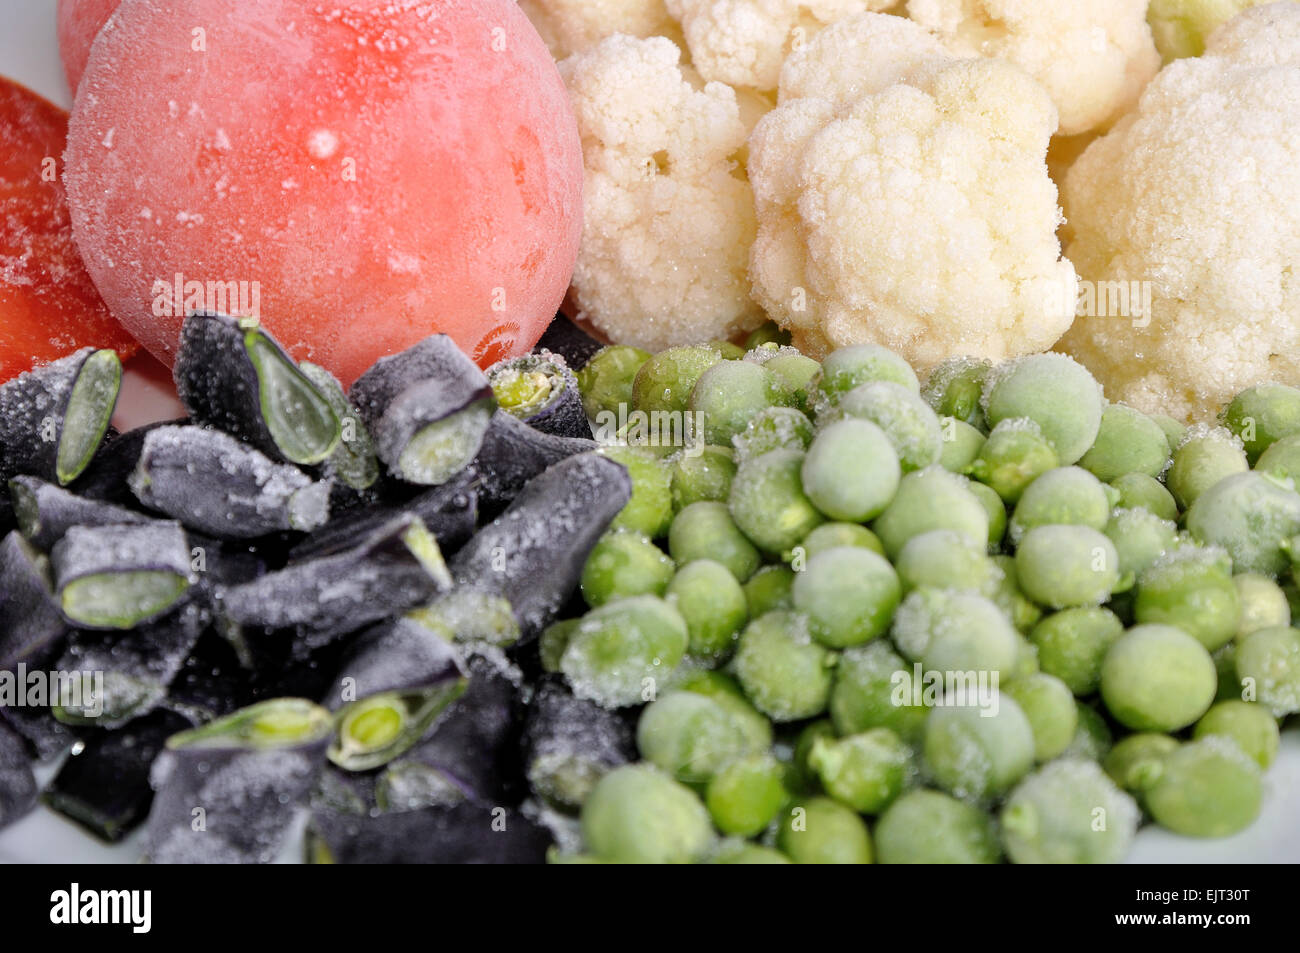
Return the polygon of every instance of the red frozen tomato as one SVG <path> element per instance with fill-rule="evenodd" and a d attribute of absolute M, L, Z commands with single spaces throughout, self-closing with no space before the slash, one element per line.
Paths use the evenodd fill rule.
<path fill-rule="evenodd" d="M 57 15 L 57 30 L 60 53 L 70 90 L 76 91 L 94 40 L 121 0 L 58 0 Z"/>
<path fill-rule="evenodd" d="M 226 305 L 228 312 L 254 311 L 295 356 L 323 364 L 349 384 L 376 359 L 441 330 L 483 364 L 529 350 L 558 309 L 571 276 L 581 225 L 582 151 L 565 89 L 545 46 L 512 0 L 189 0 L 124 0 L 94 45 L 78 94 L 69 135 L 67 182 L 76 237 L 96 284 L 116 317 L 153 353 L 169 364 L 186 309 Z"/>

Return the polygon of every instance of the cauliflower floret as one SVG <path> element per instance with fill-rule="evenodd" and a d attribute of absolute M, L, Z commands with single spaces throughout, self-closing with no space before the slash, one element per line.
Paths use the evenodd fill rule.
<path fill-rule="evenodd" d="M 760 121 L 750 140 L 750 173 L 761 223 L 750 261 L 755 297 L 777 321 L 791 329 L 798 345 L 820 356 L 836 346 L 871 342 L 891 347 L 923 370 L 953 355 L 968 355 L 996 360 L 1050 347 L 1072 320 L 1076 280 L 1071 264 L 1061 259 L 1055 232 L 1061 218 L 1044 156 L 1057 119 L 1054 106 L 1041 86 L 1021 70 L 997 59 L 954 59 L 930 33 L 904 18 L 868 13 L 833 25 L 788 60 L 782 72 L 779 106 Z"/>
<path fill-rule="evenodd" d="M 702 84 L 678 63 L 681 51 L 667 38 L 640 39 L 618 34 L 559 64 L 580 126 L 585 168 L 584 227 L 571 290 L 581 314 L 613 340 L 653 350 L 731 336 L 758 326 L 764 315 L 750 297 L 746 267 L 756 228 L 752 194 L 737 156 L 744 146 L 747 128 L 734 90 L 718 82 Z"/>
<path fill-rule="evenodd" d="M 680 41 L 680 29 L 666 9 L 664 0 L 519 0 L 519 4 L 557 60 L 588 49 L 606 37 L 619 33 L 645 38 L 659 34 Z"/>
<path fill-rule="evenodd" d="M 1085 152 L 1067 175 L 1065 187 L 1074 235 L 1068 254 L 1095 293 L 1097 316 L 1081 316 L 1063 344 L 1104 382 L 1110 396 L 1147 410 L 1182 416 L 1211 414 L 1241 389 L 1267 378 L 1300 383 L 1300 147 L 1300 3 L 1283 3 L 1251 9 L 1212 36 L 1205 57 L 1179 60 L 1165 68 L 1148 88 L 1135 111 Z M 1149 315 L 1100 305 L 1126 286 L 1151 299 Z"/>
<path fill-rule="evenodd" d="M 902 0 L 666 0 L 668 11 L 680 21 L 691 60 L 704 78 L 769 92 L 777 89 L 781 68 L 790 51 L 808 42 L 824 27 L 843 18 L 870 11 L 881 11 L 895 6 Z"/>
<path fill-rule="evenodd" d="M 1183 57 L 1201 55 L 1205 48 L 1206 38 L 1219 26 L 1251 7 L 1267 3 L 1272 0 L 1151 0 L 1147 16 L 1157 48 L 1166 62 Z"/>
<path fill-rule="evenodd" d="M 1109 125 L 1130 108 L 1161 65 L 1146 19 L 1147 0 L 908 0 L 907 13 L 915 21 L 936 33 L 955 54 L 967 56 L 987 55 L 1007 60 L 1023 68 L 1045 86 L 1058 109 L 1061 135 L 1071 136 Z"/>

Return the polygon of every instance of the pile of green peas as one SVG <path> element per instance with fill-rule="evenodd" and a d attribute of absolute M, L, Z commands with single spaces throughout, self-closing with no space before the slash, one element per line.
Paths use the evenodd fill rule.
<path fill-rule="evenodd" d="M 591 611 L 553 625 L 541 636 L 542 665 L 565 676 L 576 695 L 635 716 L 641 762 L 612 769 L 597 782 L 580 810 L 583 850 L 554 856 L 556 862 L 863 863 L 1118 862 L 1145 821 L 1197 838 L 1229 835 L 1254 822 L 1283 721 L 1300 712 L 1300 631 L 1292 627 L 1300 538 L 1300 389 L 1265 383 L 1244 391 L 1213 421 L 1191 426 L 1106 401 L 1091 373 L 1064 354 L 1042 353 L 997 364 L 960 358 L 937 366 L 925 382 L 895 353 L 871 344 L 841 348 L 819 362 L 789 347 L 770 326 L 755 333 L 744 348 L 717 343 L 650 354 L 624 345 L 605 348 L 578 374 L 586 410 L 687 415 L 697 423 L 690 446 L 614 441 L 601 450 L 629 468 L 634 494 L 584 566 L 580 589 Z"/>

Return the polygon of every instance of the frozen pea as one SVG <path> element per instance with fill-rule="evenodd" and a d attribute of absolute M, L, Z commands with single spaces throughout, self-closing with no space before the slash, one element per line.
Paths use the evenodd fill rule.
<path fill-rule="evenodd" d="M 710 697 L 688 691 L 675 691 L 664 695 L 651 703 L 642 711 L 637 728 L 637 744 L 642 757 L 678 780 L 688 784 L 706 784 L 720 768 L 738 758 L 751 753 L 750 738 L 729 711 Z"/>
<path fill-rule="evenodd" d="M 1123 625 L 1113 612 L 1103 607 L 1078 607 L 1059 611 L 1042 619 L 1030 632 L 1030 639 L 1037 648 L 1039 664 L 1042 671 L 1061 680 L 1073 694 L 1081 697 L 1093 694 L 1099 688 L 1102 663 L 1108 649 L 1123 634 Z"/>
<path fill-rule="evenodd" d="M 1217 672 L 1209 653 L 1201 643 L 1182 630 L 1168 625 L 1146 624 L 1133 627 L 1111 645 L 1102 664 L 1100 690 L 1107 709 L 1114 718 L 1129 728 L 1139 731 L 1172 732 L 1191 725 L 1211 706 L 1217 690 Z"/>
<path fill-rule="evenodd" d="M 1077 727 L 1074 737 L 1062 756 L 1099 762 L 1105 757 L 1112 745 L 1113 736 L 1104 718 L 1092 707 L 1076 701 Z"/>
<path fill-rule="evenodd" d="M 820 719 L 808 723 L 797 733 L 790 761 L 787 765 L 787 789 L 799 794 L 813 794 L 822 793 L 820 781 L 809 763 L 809 758 L 815 744 L 822 739 L 832 739 L 836 737 L 836 732 L 831 722 L 825 719 Z"/>
<path fill-rule="evenodd" d="M 792 407 L 775 406 L 769 407 L 750 418 L 742 431 L 736 434 L 731 441 L 735 449 L 735 462 L 739 464 L 775 450 L 792 450 L 802 452 L 811 444 L 815 432 L 812 422 L 799 410 Z"/>
<path fill-rule="evenodd" d="M 633 403 L 636 409 L 648 413 L 655 411 L 686 411 L 690 395 L 696 383 L 706 370 L 724 359 L 715 348 L 707 346 L 687 346 L 666 349 L 648 358 L 639 369 L 633 382 Z"/>
<path fill-rule="evenodd" d="M 1213 734 L 1181 746 L 1164 760 L 1159 776 L 1144 793 L 1144 804 L 1156 822 L 1175 833 L 1201 837 L 1224 837 L 1248 827 L 1258 816 L 1261 807 L 1263 786 L 1259 766 L 1234 742 Z"/>
<path fill-rule="evenodd" d="M 1016 503 L 1027 486 L 1040 476 L 1058 466 L 1060 459 L 1037 423 L 1027 418 L 1009 418 L 998 423 L 990 433 L 968 470 L 971 477 L 992 489 L 1007 503 Z"/>
<path fill-rule="evenodd" d="M 747 697 L 756 708 L 774 721 L 783 722 L 816 716 L 825 710 L 832 685 L 836 655 L 812 639 L 807 619 L 796 612 L 778 610 L 766 614 L 750 622 L 742 633 L 732 667 Z"/>
<path fill-rule="evenodd" d="M 722 564 L 742 583 L 749 579 L 761 564 L 762 558 L 758 551 L 736 525 L 726 504 L 718 502 L 696 502 L 684 507 L 672 521 L 668 535 L 669 553 L 680 566 L 697 560 L 708 559 Z"/>
<path fill-rule="evenodd" d="M 1115 547 L 1105 535 L 1087 526 L 1048 525 L 1031 528 L 1022 539 L 1015 558 L 1019 585 L 1024 594 L 1039 604 L 1057 609 L 1102 604 L 1120 585 L 1119 558 Z"/>
<path fill-rule="evenodd" d="M 562 656 L 574 632 L 581 621 L 580 617 L 558 621 L 545 628 L 539 636 L 539 654 L 543 670 L 550 673 L 559 673 Z"/>
<path fill-rule="evenodd" d="M 922 395 L 938 414 L 951 417 L 981 429 L 985 421 L 981 403 L 985 383 L 992 369 L 991 362 L 964 357 L 949 358 L 934 368 L 922 390 Z"/>
<path fill-rule="evenodd" d="M 1300 433 L 1300 389 L 1275 382 L 1264 382 L 1250 387 L 1237 394 L 1223 411 L 1222 420 L 1227 428 L 1242 439 L 1249 460 L 1253 464 L 1265 450 L 1280 439 Z"/>
<path fill-rule="evenodd" d="M 663 600 L 653 596 L 638 596 L 607 604 L 588 613 L 573 631 L 560 659 L 560 668 L 576 694 L 610 708 L 637 704 L 660 681 L 666 681 L 680 662 L 690 642 L 685 621 L 678 612 Z"/>
<path fill-rule="evenodd" d="M 1096 763 L 1083 760 L 1060 760 L 1044 766 L 1021 782 L 1008 798 L 1000 814 L 1003 847 L 1013 863 L 1119 863 L 1128 852 L 1136 833 L 1140 812 L 1134 800 L 1116 786 Z"/>
<path fill-rule="evenodd" d="M 891 558 L 897 558 L 906 542 L 915 536 L 935 529 L 950 529 L 964 535 L 976 544 L 983 544 L 989 537 L 987 512 L 981 502 L 969 491 L 969 481 L 938 466 L 933 466 L 904 475 L 890 504 L 875 521 L 872 527 Z"/>
<path fill-rule="evenodd" d="M 1242 698 L 1258 702 L 1278 717 L 1300 712 L 1300 630 L 1287 626 L 1277 626 L 1258 630 L 1237 642 L 1236 659 L 1236 673 L 1243 692 Z"/>
<path fill-rule="evenodd" d="M 943 434 L 939 419 L 930 406 L 913 390 L 891 381 L 875 381 L 857 387 L 841 397 L 838 406 L 839 413 L 847 417 L 867 420 L 877 425 L 887 436 L 894 448 L 903 472 L 918 470 L 939 462 L 943 446 Z"/>
<path fill-rule="evenodd" d="M 743 345 L 747 351 L 769 344 L 773 344 L 779 347 L 789 345 L 791 338 L 790 332 L 782 328 L 773 321 L 767 320 L 748 334 Z"/>
<path fill-rule="evenodd" d="M 780 849 L 797 864 L 868 864 L 872 862 L 872 846 L 867 826 L 860 816 L 849 808 L 829 798 L 814 797 L 792 805 L 782 820 L 777 842 Z"/>
<path fill-rule="evenodd" d="M 1116 506 L 1122 508 L 1142 508 L 1165 520 L 1176 521 L 1179 515 L 1178 506 L 1172 495 L 1159 480 L 1145 474 L 1131 473 L 1112 480 L 1111 485 L 1119 494 Z"/>
<path fill-rule="evenodd" d="M 1211 652 L 1232 640 L 1236 633 L 1240 615 L 1238 593 L 1231 574 L 1231 563 L 1221 551 L 1182 547 L 1143 571 L 1138 584 L 1133 613 L 1138 623 L 1155 623 L 1176 626 L 1196 638 Z"/>
<path fill-rule="evenodd" d="M 1005 503 L 999 495 L 990 487 L 976 481 L 969 481 L 968 490 L 979 500 L 986 510 L 989 522 L 988 545 L 990 552 L 996 551 L 1002 545 L 1008 526 L 1008 517 Z"/>
<path fill-rule="evenodd" d="M 995 693 L 993 704 L 987 707 L 972 705 L 948 705 L 932 708 L 926 722 L 922 746 L 924 768 L 937 786 L 958 798 L 974 802 L 984 802 L 998 798 L 1030 771 L 1034 762 L 1034 741 L 1031 725 L 1018 704 L 1008 696 Z"/>
<path fill-rule="evenodd" d="M 1010 619 L 1017 630 L 1021 632 L 1028 632 L 1043 616 L 1043 610 L 1024 595 L 1020 588 L 1018 574 L 1014 557 L 1007 555 L 996 555 L 991 557 L 994 563 L 1001 571 L 1002 579 L 992 596 L 993 601 Z"/>
<path fill-rule="evenodd" d="M 1015 667 L 1020 653 L 1020 640 L 1010 621 L 993 602 L 977 593 L 925 588 L 913 591 L 900 605 L 895 615 L 892 633 L 895 644 L 907 657 L 939 672 L 997 672 L 1008 676 Z"/>
<path fill-rule="evenodd" d="M 681 451 L 668 460 L 673 511 L 678 513 L 689 504 L 702 501 L 725 502 L 729 497 L 732 480 L 736 471 L 736 465 L 731 448 L 706 446 L 697 452 Z"/>
<path fill-rule="evenodd" d="M 920 387 L 916 374 L 906 360 L 886 348 L 874 345 L 854 345 L 837 349 L 827 356 L 822 363 L 819 385 L 822 392 L 834 402 L 858 386 L 875 381 L 886 381 L 898 384 L 915 393 L 919 393 Z"/>
<path fill-rule="evenodd" d="M 1108 524 L 1112 501 L 1111 492 L 1094 475 L 1077 466 L 1056 468 L 1042 474 L 1026 487 L 1012 514 L 1010 522 L 1010 539 L 1017 544 L 1027 530 L 1037 526 L 1052 525 L 1080 525 L 1103 531 Z"/>
<path fill-rule="evenodd" d="M 1038 762 L 1048 761 L 1062 754 L 1072 741 L 1078 724 L 1077 707 L 1072 693 L 1063 681 L 1049 674 L 1039 673 L 1013 680 L 1003 688 L 1004 694 L 1015 699 L 1029 720 L 1034 737 L 1035 757 Z"/>
<path fill-rule="evenodd" d="M 1159 414 L 1151 414 L 1151 418 L 1161 429 L 1164 433 L 1171 452 L 1181 443 L 1188 429 L 1185 424 L 1167 415 Z"/>
<path fill-rule="evenodd" d="M 895 570 L 884 557 L 861 547 L 841 547 L 818 554 L 808 561 L 805 569 L 796 574 L 792 589 L 793 607 L 807 617 L 811 634 L 818 642 L 831 648 L 843 648 L 871 641 L 886 631 L 901 598 L 900 583 Z"/>
<path fill-rule="evenodd" d="M 905 544 L 896 561 L 898 577 L 905 593 L 920 587 L 939 588 L 974 591 L 990 596 L 1000 584 L 1001 571 L 988 555 L 985 547 L 954 531 L 941 529 L 915 536 Z"/>
<path fill-rule="evenodd" d="M 1111 481 L 1125 474 L 1137 472 L 1156 477 L 1162 473 L 1170 457 L 1169 443 L 1161 426 L 1143 413 L 1122 404 L 1109 404 L 1103 411 L 1100 427 L 1095 442 L 1078 462 L 1079 466 L 1092 473 L 1100 480 Z"/>
<path fill-rule="evenodd" d="M 708 862 L 712 864 L 789 864 L 793 862 L 778 850 L 735 838 L 724 841 L 710 858 Z"/>
<path fill-rule="evenodd" d="M 1228 552 L 1237 571 L 1276 575 L 1284 571 L 1288 561 L 1283 546 L 1286 540 L 1300 531 L 1300 494 L 1263 473 L 1247 472 L 1228 476 L 1199 494 L 1186 513 L 1186 527 L 1198 542 L 1220 546 Z"/>
<path fill-rule="evenodd" d="M 771 723 L 750 704 L 738 682 L 731 676 L 723 672 L 703 669 L 696 669 L 675 680 L 673 690 L 693 693 L 706 696 L 725 709 L 748 738 L 750 750 L 761 751 L 770 748 L 773 740 Z"/>
<path fill-rule="evenodd" d="M 1237 590 L 1240 611 L 1236 635 L 1238 639 L 1264 628 L 1291 625 L 1290 605 L 1283 589 L 1270 577 L 1254 573 L 1241 573 L 1232 578 Z"/>
<path fill-rule="evenodd" d="M 649 352 L 627 345 L 614 345 L 601 348 L 576 375 L 584 408 L 589 418 L 595 419 L 602 411 L 617 414 L 621 405 L 625 410 L 633 405 L 633 382 L 639 370 L 651 357 Z"/>
<path fill-rule="evenodd" d="M 1300 481 L 1300 434 L 1280 439 L 1263 452 L 1255 464 L 1255 471 L 1279 478 Z"/>
<path fill-rule="evenodd" d="M 687 623 L 690 655 L 698 659 L 715 660 L 727 657 L 733 649 L 739 632 L 748 620 L 748 608 L 744 590 L 733 574 L 722 564 L 709 560 L 698 560 L 681 567 L 667 585 L 665 593 L 668 602 L 675 607 Z"/>
<path fill-rule="evenodd" d="M 1164 762 L 1181 745 L 1178 740 L 1166 734 L 1142 732 L 1127 736 L 1114 745 L 1102 762 L 1103 768 L 1113 781 L 1123 789 L 1139 798 L 1156 782 L 1163 770 Z"/>
<path fill-rule="evenodd" d="M 1113 511 L 1104 533 L 1113 542 L 1119 557 L 1119 568 L 1122 575 L 1137 576 L 1155 563 L 1174 548 L 1177 540 L 1177 528 L 1173 522 L 1163 519 L 1146 509 L 1119 508 Z"/>
<path fill-rule="evenodd" d="M 992 817 L 977 808 L 938 791 L 919 789 L 906 792 L 891 804 L 880 817 L 874 834 L 878 859 L 881 864 L 995 864 L 1000 860 L 1001 852 Z"/>
<path fill-rule="evenodd" d="M 738 434 L 744 431 L 752 418 L 766 409 L 783 401 L 784 396 L 774 375 L 759 363 L 735 360 L 725 360 L 714 364 L 705 370 L 693 387 L 688 400 L 688 410 L 698 415 L 703 424 L 704 436 L 708 443 L 726 446 Z"/>
<path fill-rule="evenodd" d="M 1221 701 L 1211 707 L 1194 727 L 1193 736 L 1196 740 L 1209 735 L 1223 736 L 1233 740 L 1264 769 L 1268 768 L 1276 757 L 1280 743 L 1280 738 L 1277 721 L 1268 710 L 1259 705 L 1238 700 Z"/>
<path fill-rule="evenodd" d="M 844 736 L 880 727 L 889 728 L 909 744 L 917 743 L 921 737 L 928 708 L 923 704 L 914 704 L 915 694 L 911 689 L 916 670 L 892 649 L 887 642 L 882 640 L 844 651 L 837 666 L 829 704 L 829 712 L 837 732 Z"/>
<path fill-rule="evenodd" d="M 786 566 L 778 565 L 763 566 L 743 584 L 750 618 L 754 619 L 772 610 L 793 608 L 792 591 L 795 573 Z"/>
<path fill-rule="evenodd" d="M 1011 669 L 1003 675 L 1007 681 L 1019 680 L 1037 674 L 1041 671 L 1039 663 L 1037 646 L 1017 630 L 1016 634 L 1017 644 L 1017 655 L 1016 660 Z"/>
<path fill-rule="evenodd" d="M 813 441 L 802 463 L 801 475 L 804 491 L 820 511 L 833 519 L 863 523 L 881 514 L 893 499 L 900 484 L 901 468 L 893 446 L 884 432 L 870 421 L 847 417 L 824 428 Z"/>
<path fill-rule="evenodd" d="M 965 473 L 977 457 L 986 439 L 982 432 L 970 425 L 953 417 L 939 417 L 942 442 L 939 462 L 944 468 L 955 473 Z"/>
<path fill-rule="evenodd" d="M 877 536 L 864 526 L 854 523 L 834 522 L 823 524 L 814 529 L 800 544 L 804 560 L 810 560 L 819 553 L 841 546 L 853 546 L 863 548 L 884 556 L 883 546 Z"/>
<path fill-rule="evenodd" d="M 586 561 L 581 576 L 580 589 L 588 605 L 594 608 L 617 599 L 646 594 L 662 595 L 674 575 L 674 562 L 645 535 L 626 529 L 617 529 L 606 533 L 593 548 Z"/>
<path fill-rule="evenodd" d="M 704 800 L 716 827 L 725 834 L 749 837 L 758 835 L 770 825 L 786 802 L 788 795 L 784 785 L 784 767 L 769 753 L 755 753 L 732 761 L 718 769 L 709 781 Z"/>
<path fill-rule="evenodd" d="M 581 828 L 586 847 L 602 861 L 619 863 L 691 863 L 703 857 L 713 845 L 714 835 L 707 810 L 691 790 L 648 764 L 621 766 L 605 775 L 596 785 L 581 808 Z"/>
<path fill-rule="evenodd" d="M 1220 701 L 1240 698 L 1242 694 L 1242 687 L 1238 680 L 1236 672 L 1236 655 L 1237 641 L 1231 641 L 1212 653 L 1212 659 L 1215 663 L 1218 681 L 1218 687 L 1215 700 Z"/>
<path fill-rule="evenodd" d="M 818 776 L 826 793 L 860 813 L 877 814 L 901 793 L 911 770 L 911 750 L 895 733 L 886 728 L 877 728 L 836 739 L 821 738 L 814 742 L 809 758 L 809 765 Z"/>
<path fill-rule="evenodd" d="M 1182 509 L 1188 509 L 1201 494 L 1231 475 L 1248 472 L 1249 466 L 1246 455 L 1239 438 L 1222 427 L 1214 428 L 1200 424 L 1190 428 L 1172 455 L 1172 462 L 1165 476 L 1166 485 Z"/>
<path fill-rule="evenodd" d="M 793 548 L 814 528 L 826 520 L 803 490 L 801 474 L 805 454 L 791 450 L 777 450 L 741 463 L 734 480 L 728 506 L 735 524 L 761 550 L 778 555 Z"/>
<path fill-rule="evenodd" d="M 655 454 L 644 448 L 624 445 L 602 447 L 599 452 L 627 468 L 632 481 L 632 496 L 610 526 L 628 528 L 656 539 L 666 533 L 673 517 L 673 510 L 670 469 Z"/>
<path fill-rule="evenodd" d="M 806 413 L 811 410 L 817 389 L 816 381 L 821 371 L 821 364 L 791 347 L 768 348 L 764 347 L 750 352 L 745 359 L 760 362 L 774 375 L 785 398 L 782 402 L 798 408 Z"/>
<path fill-rule="evenodd" d="M 1036 422 L 1055 451 L 1061 465 L 1073 464 L 1083 456 L 1096 440 L 1101 425 L 1103 402 L 1101 387 L 1086 368 L 1065 354 L 1049 352 L 1015 359 L 994 369 L 986 385 L 983 405 L 989 423 L 995 426 L 1003 420 L 1026 417 Z"/>

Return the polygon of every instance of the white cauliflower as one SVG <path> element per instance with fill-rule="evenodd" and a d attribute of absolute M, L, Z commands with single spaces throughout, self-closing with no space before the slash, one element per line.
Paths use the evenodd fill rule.
<path fill-rule="evenodd" d="M 954 59 L 934 37 L 912 21 L 894 16 L 866 14 L 834 24 L 788 60 L 782 72 L 779 106 L 760 121 L 750 140 L 750 174 L 761 224 L 750 261 L 755 297 L 775 319 L 794 332 L 796 343 L 816 354 L 857 342 L 889 346 L 923 369 L 957 354 L 999 360 L 1050 347 L 1071 323 L 1076 279 L 1054 236 L 1061 217 L 1044 158 L 1056 121 L 1055 107 L 1041 86 L 1017 67 L 995 59 Z"/>
<path fill-rule="evenodd" d="M 1058 108 L 1061 135 L 1072 136 L 1108 125 L 1133 106 L 1144 87 L 1158 71 L 1161 62 L 1146 20 L 1147 0 L 909 0 L 907 10 L 909 17 L 937 34 L 954 53 L 967 56 L 985 55 L 1004 59 L 1023 68 L 1044 85 Z"/>
<path fill-rule="evenodd" d="M 613 340 L 652 350 L 732 336 L 756 327 L 765 317 L 750 297 L 746 266 L 756 227 L 752 195 L 739 159 L 748 129 L 734 90 L 718 82 L 703 84 L 679 63 L 680 51 L 669 39 L 615 35 L 559 64 L 579 123 L 585 166 L 584 227 L 571 290 L 580 314 Z"/>
<path fill-rule="evenodd" d="M 664 0 L 519 0 L 519 4 L 556 59 L 562 59 L 574 53 L 587 50 L 606 37 L 619 33 L 640 37 L 661 35 L 680 40 L 680 29 L 666 9 Z"/>
<path fill-rule="evenodd" d="M 902 0 L 666 0 L 668 11 L 680 21 L 692 62 L 704 78 L 769 92 L 777 88 L 782 64 L 791 50 L 808 42 L 824 27 L 843 18 L 870 11 L 881 11 L 897 5 Z"/>
<path fill-rule="evenodd" d="M 1300 385 L 1300 106 L 1300 2 L 1253 8 L 1212 35 L 1205 57 L 1172 62 L 1147 89 L 1135 111 L 1090 147 L 1071 169 L 1065 184 L 1075 234 L 1068 251 L 1088 287 L 1096 289 L 1097 316 L 1081 316 L 1063 344 L 1100 378 L 1111 396 L 1144 409 L 1182 416 L 1210 414 L 1242 388 L 1269 378 Z M 1150 315 L 1133 314 L 1133 291 L 1150 292 Z M 1119 291 L 1129 287 L 1130 315 L 1126 317 Z"/>

